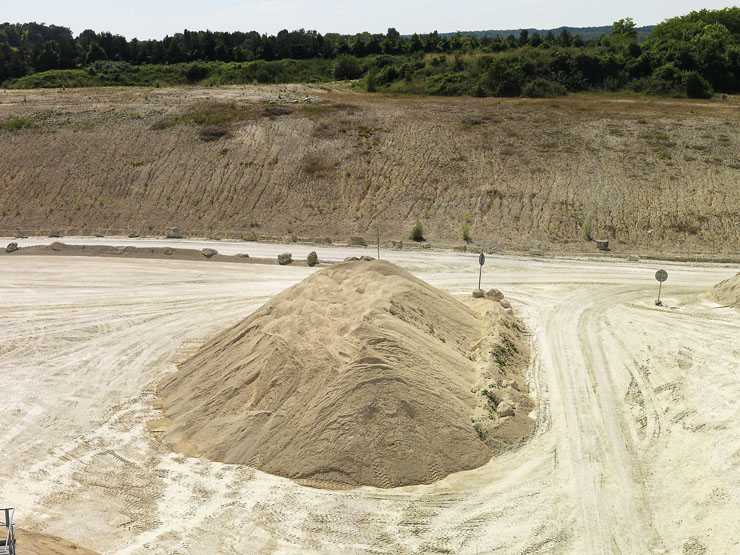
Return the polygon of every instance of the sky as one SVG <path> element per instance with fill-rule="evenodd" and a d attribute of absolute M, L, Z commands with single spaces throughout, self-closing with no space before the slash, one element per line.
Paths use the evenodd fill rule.
<path fill-rule="evenodd" d="M 0 0 L 0 21 L 55 24 L 71 28 L 75 35 L 88 28 L 140 39 L 162 38 L 183 30 L 246 31 L 274 34 L 283 29 L 312 29 L 322 33 L 333 32 L 349 34 L 365 31 L 377 33 L 394 27 L 402 34 L 500 29 L 537 28 L 548 29 L 566 25 L 579 27 L 607 25 L 623 17 L 632 17 L 638 26 L 656 24 L 668 18 L 704 8 L 717 9 L 732 5 L 729 1 L 653 0 L 592 1 L 580 0 L 489 0 L 485 1 L 463 0 L 312 0 L 120 0 L 113 2 L 96 0 Z"/>

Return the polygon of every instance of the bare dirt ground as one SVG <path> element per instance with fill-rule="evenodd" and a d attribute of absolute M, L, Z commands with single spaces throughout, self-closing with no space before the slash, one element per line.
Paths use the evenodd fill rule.
<path fill-rule="evenodd" d="M 166 226 L 179 226 L 190 236 L 346 236 L 372 234 L 378 224 L 386 238 L 406 239 L 415 220 L 421 220 L 431 243 L 461 243 L 464 225 L 469 225 L 472 239 L 482 246 L 524 251 L 534 248 L 572 252 L 596 250 L 584 237 L 609 239 L 615 253 L 740 253 L 740 193 L 735 183 L 740 163 L 740 105 L 737 100 L 705 102 L 575 95 L 555 100 L 443 98 L 395 98 L 313 86 L 241 87 L 214 88 L 0 91 L 0 123 L 14 117 L 27 118 L 32 126 L 13 133 L 0 129 L 0 233 L 122 234 L 159 235 Z M 268 102 L 285 103 L 294 113 L 276 117 L 260 115 L 235 122 L 229 137 L 205 143 L 198 138 L 198 126 L 182 123 L 157 127 L 212 101 L 258 111 Z"/>
<path fill-rule="evenodd" d="M 59 257 L 3 258 L 0 365 L 5 421 L 0 470 L 3 503 L 16 505 L 19 526 L 59 536 L 100 553 L 643 553 L 733 553 L 740 548 L 736 519 L 740 506 L 740 378 L 740 311 L 711 301 L 709 287 L 737 273 L 730 266 L 662 263 L 670 277 L 663 290 L 664 308 L 655 307 L 657 263 L 491 255 L 484 269 L 483 286 L 501 288 L 531 330 L 533 359 L 527 377 L 537 400 L 535 437 L 522 448 L 501 455 L 479 469 L 454 474 L 434 484 L 383 490 L 368 487 L 345 491 L 316 490 L 242 466 L 221 464 L 170 452 L 147 429 L 147 421 L 156 418 L 154 384 L 214 333 L 238 322 L 277 293 L 315 271 L 309 268 L 154 260 Z M 476 256 L 438 252 L 384 252 L 383 257 L 400 264 L 429 283 L 453 294 L 468 295 L 477 284 Z M 235 243 L 233 248 L 271 256 L 305 247 Z M 328 260 L 371 251 L 325 248 L 318 255 Z M 226 251 L 224 243 L 204 243 Z"/>

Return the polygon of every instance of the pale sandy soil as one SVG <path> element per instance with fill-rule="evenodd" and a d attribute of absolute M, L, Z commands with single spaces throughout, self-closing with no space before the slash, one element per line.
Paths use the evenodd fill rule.
<path fill-rule="evenodd" d="M 737 273 L 730 266 L 490 256 L 484 270 L 484 286 L 501 288 L 532 331 L 533 360 L 528 378 L 538 400 L 536 436 L 530 443 L 475 470 L 454 474 L 435 484 L 394 489 L 316 490 L 242 466 L 231 466 L 171 453 L 146 428 L 153 417 L 154 383 L 214 333 L 243 319 L 275 294 L 315 271 L 310 268 L 152 260 L 32 257 L 2 258 L 0 371 L 4 403 L 3 448 L 0 452 L 0 504 L 16 505 L 19 526 L 52 534 L 102 553 L 726 553 L 740 551 L 737 515 L 740 510 L 740 343 L 740 310 L 718 306 L 708 295 L 710 286 Z M 477 284 L 476 256 L 438 252 L 382 253 L 433 285 L 454 294 L 467 295 Z M 655 271 L 660 265 L 670 273 L 663 291 L 664 308 L 655 308 Z M 242 244 L 250 254 L 258 248 L 270 257 L 298 246 Z M 322 259 L 341 259 L 354 250 L 317 248 Z"/>

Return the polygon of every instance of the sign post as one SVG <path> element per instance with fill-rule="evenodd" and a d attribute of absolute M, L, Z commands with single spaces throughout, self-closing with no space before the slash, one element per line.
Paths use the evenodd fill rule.
<path fill-rule="evenodd" d="M 479 290 L 481 286 L 482 268 L 485 262 L 485 256 L 482 252 L 479 257 L 479 266 L 480 264 L 479 273 L 479 281 L 478 288 Z"/>
<path fill-rule="evenodd" d="M 379 223 L 376 227 L 377 235 L 377 259 L 380 260 L 380 242 Z"/>
<path fill-rule="evenodd" d="M 656 306 L 662 306 L 662 303 L 660 299 L 662 288 L 662 283 L 666 281 L 668 277 L 667 271 L 661 269 L 656 272 L 655 277 L 659 284 L 659 289 L 658 298 L 656 302 Z"/>

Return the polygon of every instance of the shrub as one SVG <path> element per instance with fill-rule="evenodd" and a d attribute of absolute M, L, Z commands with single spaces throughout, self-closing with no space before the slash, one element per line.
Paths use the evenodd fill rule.
<path fill-rule="evenodd" d="M 417 219 L 415 223 L 412 228 L 409 238 L 414 241 L 419 242 L 424 241 L 423 227 L 420 221 Z"/>
<path fill-rule="evenodd" d="M 537 78 L 526 84 L 522 92 L 522 96 L 528 98 L 552 98 L 566 95 L 567 93 L 566 89 L 562 84 L 550 81 L 543 78 Z"/>
<path fill-rule="evenodd" d="M 471 239 L 470 230 L 470 226 L 467 222 L 463 225 L 462 232 L 462 237 L 464 241 L 469 242 Z"/>
<path fill-rule="evenodd" d="M 684 74 L 683 82 L 686 88 L 686 93 L 689 98 L 702 99 L 707 99 L 712 97 L 713 91 L 710 83 L 695 71 L 691 71 Z"/>
<path fill-rule="evenodd" d="M 193 83 L 200 81 L 208 76 L 209 72 L 208 67 L 200 63 L 196 62 L 189 65 L 185 71 L 185 75 L 188 82 Z"/>
<path fill-rule="evenodd" d="M 588 220 L 584 223 L 582 233 L 583 231 L 583 236 L 586 240 L 591 241 L 592 239 L 592 225 L 590 220 Z"/>
<path fill-rule="evenodd" d="M 363 72 L 359 62 L 354 56 L 348 55 L 339 55 L 336 60 L 333 72 L 334 78 L 339 80 L 356 79 L 360 77 Z"/>
<path fill-rule="evenodd" d="M 28 128 L 32 126 L 31 120 L 27 118 L 15 117 L 3 122 L 2 127 L 6 130 L 10 132 L 15 132 L 25 128 Z"/>

